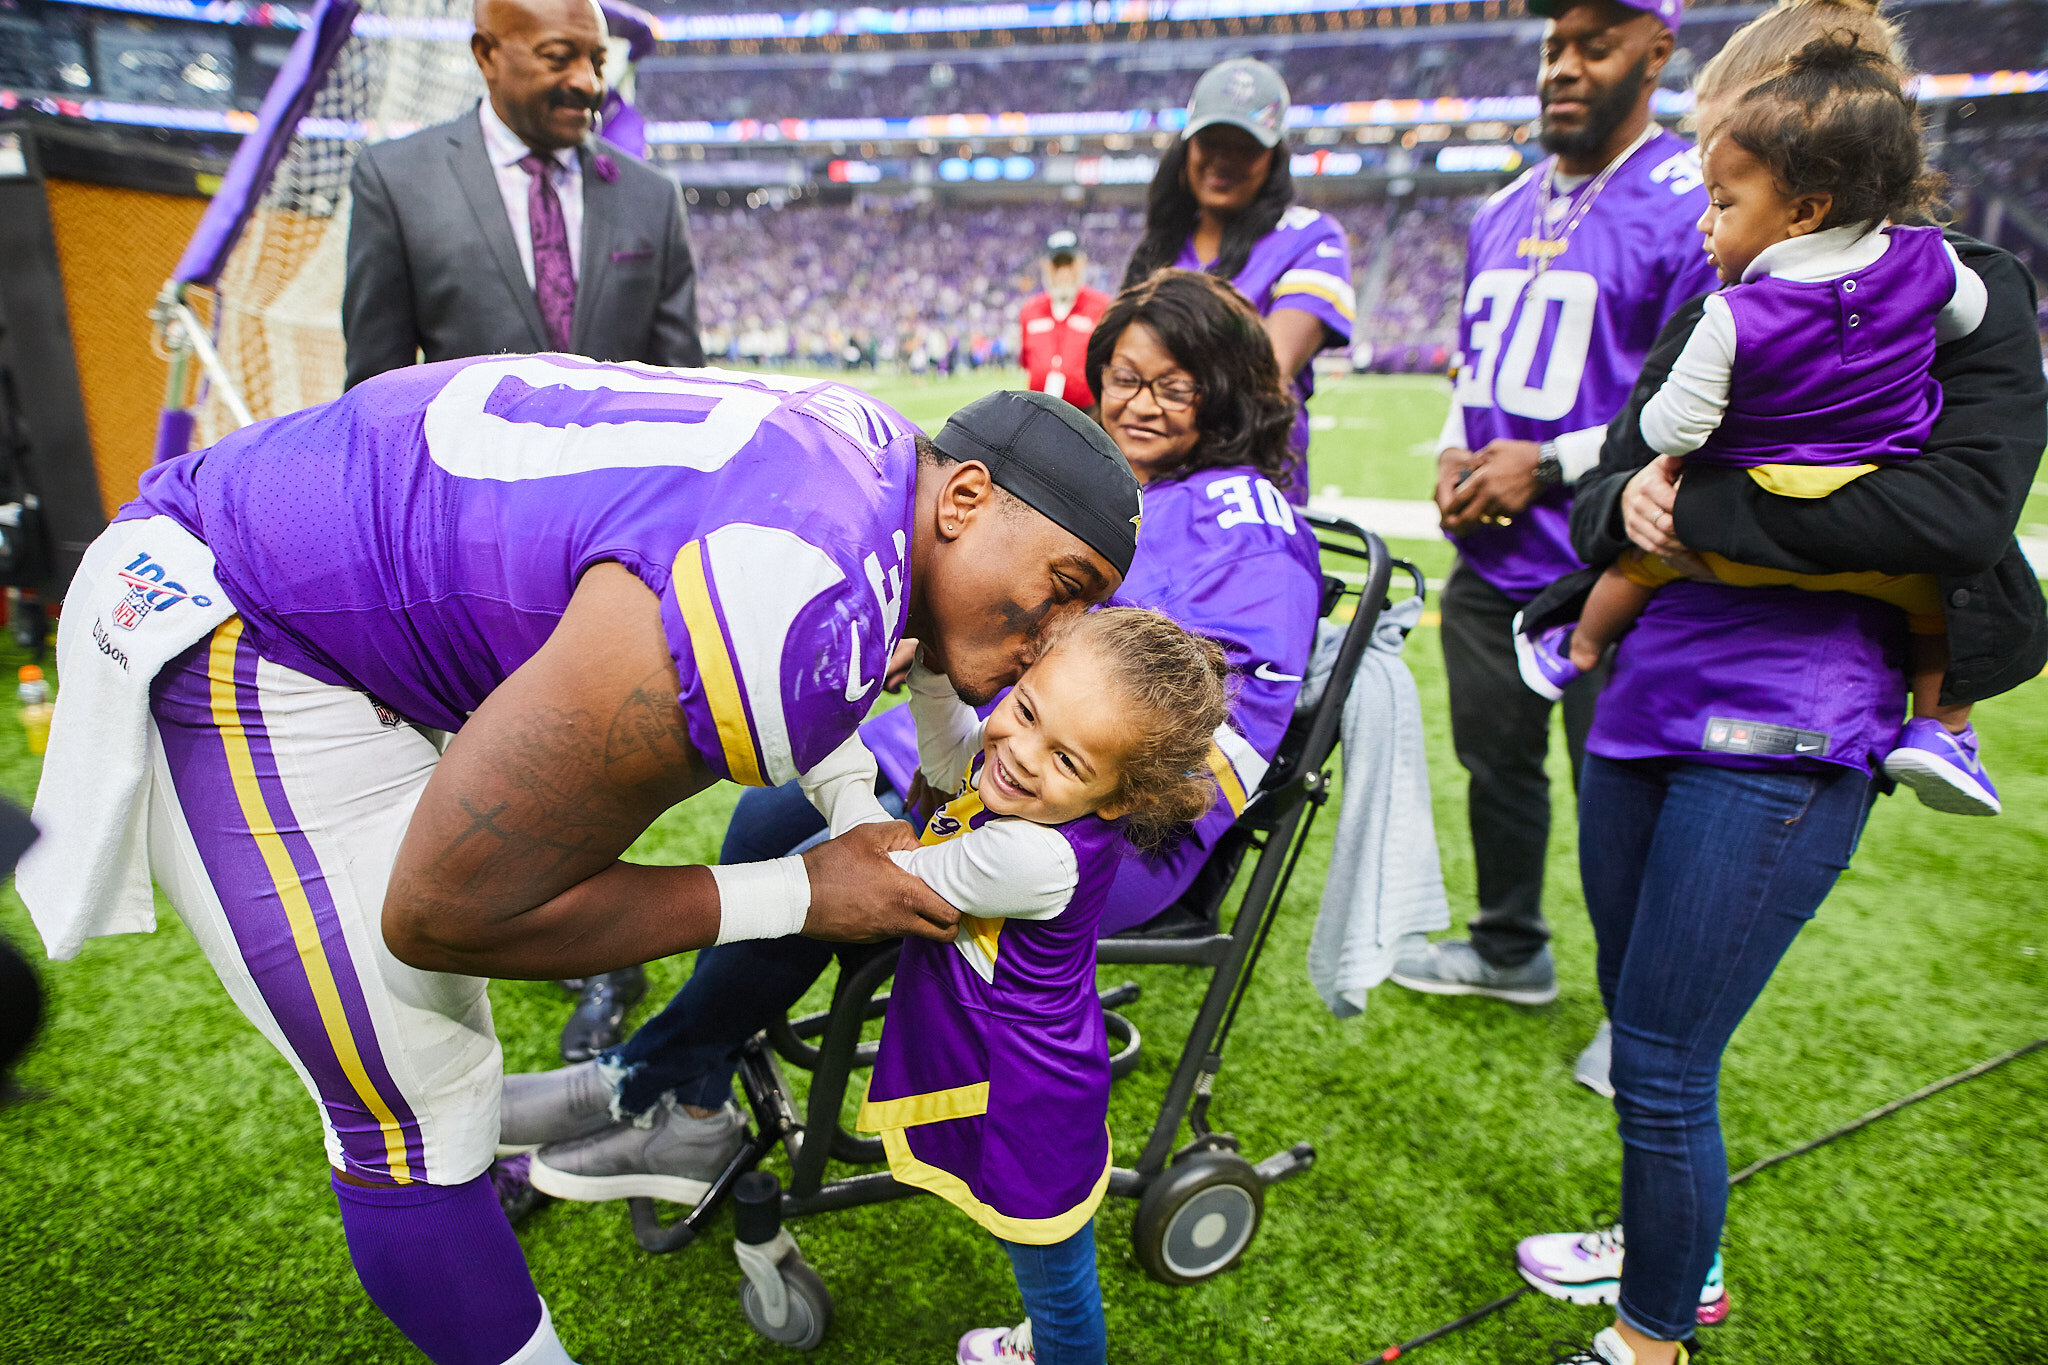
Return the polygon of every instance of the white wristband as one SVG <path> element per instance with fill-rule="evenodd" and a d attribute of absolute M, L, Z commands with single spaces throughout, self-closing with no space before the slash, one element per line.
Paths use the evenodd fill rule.
<path fill-rule="evenodd" d="M 801 855 L 767 861 L 710 868 L 720 894 L 720 924 L 716 944 L 753 939 L 774 939 L 802 932 L 811 900 L 808 876 Z"/>

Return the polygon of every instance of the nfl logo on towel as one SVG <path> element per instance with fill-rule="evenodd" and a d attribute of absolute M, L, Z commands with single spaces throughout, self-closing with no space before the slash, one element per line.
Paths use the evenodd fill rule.
<path fill-rule="evenodd" d="M 115 625 L 124 630 L 134 630 L 155 610 L 165 610 L 185 600 L 190 596 L 182 584 L 167 579 L 164 569 L 146 553 L 142 553 L 117 575 L 127 586 L 122 599 L 113 609 L 112 618 Z M 207 607 L 212 601 L 204 597 L 190 597 L 196 606 Z"/>

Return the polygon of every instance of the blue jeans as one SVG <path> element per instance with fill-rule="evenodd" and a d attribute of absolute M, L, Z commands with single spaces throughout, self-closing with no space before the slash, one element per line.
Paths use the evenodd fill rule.
<path fill-rule="evenodd" d="M 1598 981 L 1613 1028 L 1612 1079 L 1623 1147 L 1621 1208 L 1627 1247 L 1618 1302 L 1622 1319 L 1655 1339 L 1684 1339 L 1694 1331 L 1699 1293 L 1718 1248 L 1726 1211 L 1729 1167 L 1718 1118 L 1718 1080 L 1723 1049 L 1795 938 L 1849 863 L 1875 795 L 1869 777 L 1844 768 L 1820 772 L 1757 772 L 1665 760 L 1614 761 L 1588 754 L 1579 788 L 1580 862 L 1586 901 L 1598 943 Z"/>
<path fill-rule="evenodd" d="M 1063 1242 L 1050 1245 L 1027 1245 L 998 1239 L 1010 1258 L 1026 1312 L 1032 1323 L 1033 1343 L 1037 1365 L 1106 1365 L 1106 1331 L 1097 1268 L 1092 1220 Z"/>
<path fill-rule="evenodd" d="M 600 1055 L 600 1066 L 622 1074 L 620 1111 L 637 1116 L 670 1096 L 678 1103 L 704 1108 L 718 1108 L 730 1099 L 741 1048 L 757 1032 L 787 1015 L 837 954 L 854 961 L 877 951 L 877 945 L 833 945 L 796 936 L 771 940 L 746 940 L 700 950 L 691 977 L 664 1008 L 621 1045 Z M 794 782 L 776 788 L 748 790 L 737 804 L 719 858 L 725 864 L 768 860 L 800 852 L 823 839 L 826 822 Z M 900 816 L 903 802 L 892 790 L 879 795 L 884 808 Z"/>

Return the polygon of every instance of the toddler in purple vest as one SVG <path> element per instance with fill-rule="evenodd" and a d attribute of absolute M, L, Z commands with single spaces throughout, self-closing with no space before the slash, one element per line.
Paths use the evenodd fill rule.
<path fill-rule="evenodd" d="M 1787 497 L 1822 498 L 1875 468 L 1916 458 L 1941 410 L 1942 394 L 1930 371 L 1936 345 L 1973 333 L 1985 313 L 1985 288 L 1935 228 L 1895 226 L 1892 218 L 1917 215 L 1939 186 L 1923 165 L 1918 115 L 1879 55 L 1848 40 L 1825 38 L 1807 45 L 1781 75 L 1750 90 L 1720 127 L 1707 131 L 1703 166 L 1711 203 L 1699 223 L 1724 289 L 1710 298 L 1664 384 L 1642 409 L 1641 434 L 1661 454 L 1745 469 L 1768 492 Z M 1931 807 L 1961 814 L 1996 815 L 2000 800 L 1980 761 L 1967 706 L 1943 706 L 1939 698 L 1950 651 L 1935 578 L 1870 572 L 1804 575 L 1741 564 L 1708 552 L 1681 563 L 1631 550 L 1599 577 L 1576 624 L 1515 636 L 1523 677 L 1531 688 L 1553 699 L 1625 633 L 1661 585 L 1702 572 L 1728 584 L 1855 592 L 1897 605 L 1908 614 L 1913 710 L 1884 766 Z"/>
<path fill-rule="evenodd" d="M 1125 848 L 1155 846 L 1210 809 L 1216 797 L 1212 736 L 1228 715 L 1227 667 L 1222 648 L 1155 611 L 1120 606 L 1091 613 L 1060 633 L 985 721 L 956 697 L 948 680 L 914 666 L 909 679 L 922 776 L 951 799 L 931 818 L 920 849 L 891 855 L 962 911 L 955 943 L 904 940 L 877 1058 L 857 1125 L 881 1135 L 894 1178 L 943 1197 L 995 1235 L 1010 1254 L 1028 1317 L 1019 1327 L 972 1330 L 960 1341 L 959 1361 L 1043 1365 L 1105 1365 L 1106 1343 L 1091 1224 L 1110 1175 L 1108 1044 L 1094 979 L 1098 927 Z M 801 780 L 835 831 L 883 816 L 872 797 L 875 763 L 855 738 Z"/>

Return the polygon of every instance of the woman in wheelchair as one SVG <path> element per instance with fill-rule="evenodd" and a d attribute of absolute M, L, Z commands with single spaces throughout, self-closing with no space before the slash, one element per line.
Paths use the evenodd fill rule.
<path fill-rule="evenodd" d="M 1172 847 L 1123 859 L 1105 898 L 1099 932 L 1105 937 L 1142 925 L 1174 905 L 1255 790 L 1287 729 L 1314 640 L 1322 587 L 1317 542 L 1283 497 L 1293 405 L 1258 317 L 1228 285 L 1198 272 L 1163 270 L 1125 292 L 1107 309 L 1088 346 L 1088 377 L 1101 402 L 1100 420 L 1144 487 L 1139 545 L 1118 602 L 1156 609 L 1223 647 L 1235 681 L 1228 722 L 1217 728 L 1207 760 L 1219 788 L 1211 808 Z M 592 1201 L 642 1196 L 693 1204 L 741 1144 L 746 1119 L 730 1099 L 740 1049 L 756 1032 L 786 1015 L 833 959 L 834 946 L 796 937 L 725 945 L 699 952 L 692 977 L 666 1007 L 623 1044 L 580 1066 L 505 1078 L 502 1144 L 540 1149 L 531 1168 L 534 1185 L 559 1197 Z M 753 862 L 784 856 L 825 835 L 827 824 L 796 783 L 743 795 L 724 839 L 723 863 Z M 860 735 L 881 766 L 877 795 L 894 814 L 916 787 L 917 751 L 909 707 L 898 707 L 869 722 Z"/>

